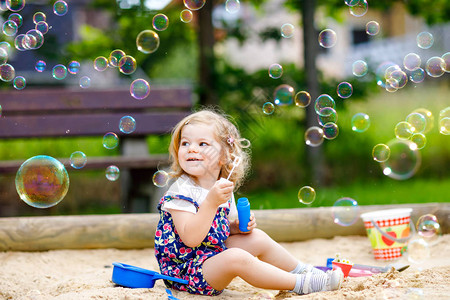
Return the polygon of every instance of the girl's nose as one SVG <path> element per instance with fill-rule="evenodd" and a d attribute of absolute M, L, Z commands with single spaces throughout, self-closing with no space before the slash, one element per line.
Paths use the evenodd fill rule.
<path fill-rule="evenodd" d="M 191 143 L 188 148 L 188 152 L 198 152 L 198 147 L 193 143 Z"/>

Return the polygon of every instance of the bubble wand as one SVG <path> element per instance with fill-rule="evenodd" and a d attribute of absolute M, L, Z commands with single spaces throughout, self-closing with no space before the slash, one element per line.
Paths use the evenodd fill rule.
<path fill-rule="evenodd" d="M 236 156 L 234 160 L 233 161 L 233 166 L 227 178 L 228 181 L 229 179 L 230 178 L 232 174 L 235 169 L 235 167 L 239 165 L 241 161 L 241 157 L 240 156 Z"/>

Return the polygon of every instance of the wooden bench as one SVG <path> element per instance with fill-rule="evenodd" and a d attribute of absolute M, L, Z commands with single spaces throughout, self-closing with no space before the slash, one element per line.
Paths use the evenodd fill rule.
<path fill-rule="evenodd" d="M 192 91 L 190 86 L 171 88 L 152 88 L 148 97 L 142 100 L 134 99 L 127 88 L 102 90 L 91 89 L 37 88 L 27 88 L 21 91 L 13 90 L 0 91 L 0 103 L 3 112 L 0 121 L 0 140 L 6 139 L 56 137 L 102 136 L 108 132 L 115 132 L 119 138 L 120 156 L 88 157 L 87 163 L 82 170 L 91 169 L 104 169 L 111 164 L 119 167 L 122 193 L 121 198 L 121 205 L 123 212 L 147 212 L 155 210 L 150 203 L 150 193 L 152 182 L 152 177 L 158 166 L 168 165 L 168 154 L 152 154 L 147 145 L 146 139 L 147 135 L 157 135 L 168 134 L 176 123 L 191 112 L 192 106 Z M 132 116 L 136 121 L 136 130 L 130 134 L 124 134 L 119 129 L 119 119 L 127 115 Z M 15 173 L 24 160 L 6 160 L 0 161 L 0 173 Z M 72 169 L 68 158 L 57 158 L 64 164 L 69 173 Z"/>

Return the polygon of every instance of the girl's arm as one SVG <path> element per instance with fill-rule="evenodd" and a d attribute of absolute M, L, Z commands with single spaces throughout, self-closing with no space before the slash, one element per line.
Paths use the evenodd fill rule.
<path fill-rule="evenodd" d="M 184 244 L 190 247 L 197 247 L 204 239 L 209 231 L 217 211 L 219 205 L 228 201 L 233 191 L 234 186 L 232 182 L 217 181 L 211 189 L 203 203 L 200 206 L 196 214 L 184 211 L 170 209 L 174 224 L 180 237 Z"/>

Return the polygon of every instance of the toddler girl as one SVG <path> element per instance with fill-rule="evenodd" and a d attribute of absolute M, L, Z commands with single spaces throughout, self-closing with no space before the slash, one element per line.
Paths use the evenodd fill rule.
<path fill-rule="evenodd" d="M 160 218 L 155 235 L 155 253 L 162 274 L 181 278 L 189 281 L 188 285 L 165 280 L 165 284 L 169 287 L 195 294 L 210 295 L 218 295 L 224 290 L 234 277 L 238 276 L 253 286 L 267 289 L 290 290 L 299 294 L 335 290 L 341 287 L 343 275 L 341 270 L 324 272 L 299 261 L 264 232 L 256 228 L 256 222 L 253 213 L 248 224 L 248 232 L 241 232 L 238 227 L 237 211 L 233 191 L 241 184 L 249 165 L 249 156 L 242 147 L 240 134 L 235 126 L 222 114 L 209 110 L 202 110 L 186 117 L 176 125 L 173 130 L 169 150 L 172 161 L 172 174 L 176 179 L 159 203 Z M 241 162 L 231 171 L 237 156 Z"/>

